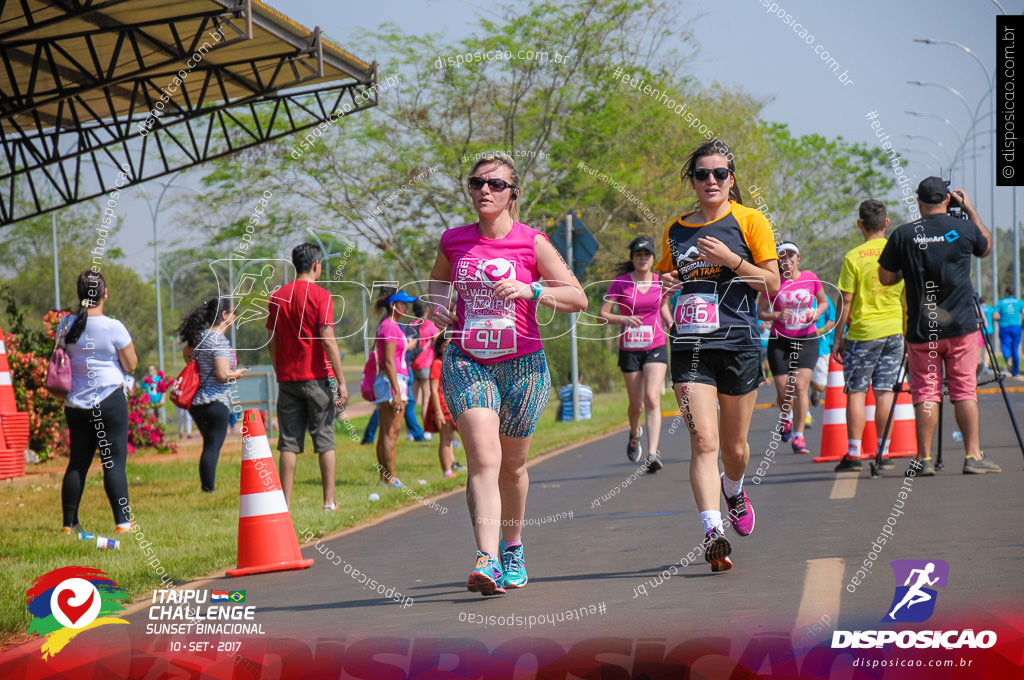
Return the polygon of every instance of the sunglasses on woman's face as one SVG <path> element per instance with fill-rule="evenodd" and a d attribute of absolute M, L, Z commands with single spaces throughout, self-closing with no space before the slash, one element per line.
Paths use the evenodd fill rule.
<path fill-rule="evenodd" d="M 493 192 L 500 192 L 513 187 L 515 186 L 501 179 L 485 179 L 478 177 L 470 177 L 468 180 L 468 185 L 471 190 L 481 190 L 486 183 Z"/>
<path fill-rule="evenodd" d="M 704 181 L 713 173 L 716 180 L 720 182 L 725 180 L 730 176 L 731 172 L 728 168 L 716 168 L 714 169 L 696 169 L 693 174 L 694 179 L 698 181 Z"/>

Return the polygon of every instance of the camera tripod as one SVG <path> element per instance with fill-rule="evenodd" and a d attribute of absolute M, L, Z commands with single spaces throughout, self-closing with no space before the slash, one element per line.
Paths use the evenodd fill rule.
<path fill-rule="evenodd" d="M 990 334 L 986 331 L 986 320 L 981 310 L 979 297 L 975 292 L 974 301 L 977 322 L 983 339 L 983 346 L 988 355 L 994 378 L 978 384 L 978 386 L 992 382 L 998 383 L 1012 425 L 1021 451 L 1024 456 L 1024 443 L 1004 385 L 1005 374 L 999 366 Z M 893 389 L 894 395 L 882 436 L 883 446 L 879 447 L 874 461 L 870 463 L 871 478 L 881 478 L 880 467 L 885 447 L 892 424 L 897 401 L 907 375 L 908 367 L 908 354 L 905 346 L 896 384 Z M 941 393 L 939 401 L 937 451 L 935 466 L 937 470 L 943 469 L 942 454 L 943 402 Z"/>

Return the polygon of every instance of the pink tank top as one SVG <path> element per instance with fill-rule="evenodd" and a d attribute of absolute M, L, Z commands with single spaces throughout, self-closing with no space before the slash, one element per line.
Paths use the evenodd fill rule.
<path fill-rule="evenodd" d="M 775 320 L 772 324 L 772 333 L 778 337 L 794 339 L 815 334 L 817 330 L 814 325 L 815 297 L 818 291 L 822 289 L 822 285 L 818 277 L 810 271 L 803 270 L 795 280 L 783 278 L 779 292 L 774 296 L 768 298 L 774 311 L 791 311 L 792 315 L 789 321 Z"/>
<path fill-rule="evenodd" d="M 494 296 L 492 288 L 495 281 L 510 278 L 529 284 L 540 280 L 534 244 L 537 235 L 547 235 L 515 221 L 511 230 L 504 238 L 485 239 L 474 224 L 449 229 L 441 236 L 441 250 L 451 265 L 452 282 L 457 293 L 456 319 L 453 340 L 465 353 L 483 364 L 500 362 L 526 355 L 542 349 L 536 314 L 537 302 L 522 299 L 501 300 Z"/>
<path fill-rule="evenodd" d="M 644 351 L 654 349 L 666 344 L 661 318 L 662 287 L 656 274 L 645 292 L 640 292 L 639 287 L 627 273 L 613 279 L 605 299 L 618 303 L 619 314 L 642 316 L 642 325 L 637 327 L 623 326 L 620 337 L 620 348 L 629 351 Z"/>

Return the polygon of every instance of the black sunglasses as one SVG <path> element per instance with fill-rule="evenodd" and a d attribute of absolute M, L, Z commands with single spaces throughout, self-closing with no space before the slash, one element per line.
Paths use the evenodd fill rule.
<path fill-rule="evenodd" d="M 731 172 L 728 168 L 716 168 L 712 170 L 708 169 L 698 169 L 694 170 L 693 175 L 694 179 L 698 181 L 705 181 L 712 173 L 717 181 L 724 181 L 730 176 Z"/>
<path fill-rule="evenodd" d="M 470 177 L 468 180 L 468 185 L 471 190 L 481 190 L 486 183 L 492 191 L 501 192 L 510 188 L 515 189 L 515 185 L 509 183 L 501 179 L 491 179 L 485 180 L 479 177 Z"/>

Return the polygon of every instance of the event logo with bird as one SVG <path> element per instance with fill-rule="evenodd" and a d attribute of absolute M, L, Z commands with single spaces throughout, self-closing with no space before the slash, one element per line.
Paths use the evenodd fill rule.
<path fill-rule="evenodd" d="M 102 571 L 91 567 L 68 566 L 51 571 L 37 578 L 26 594 L 27 608 L 34 618 L 28 629 L 28 633 L 35 633 L 47 637 L 41 648 L 43 659 L 57 655 L 78 633 L 107 624 L 128 624 L 126 620 L 113 616 L 124 610 L 123 601 L 130 596 Z"/>

